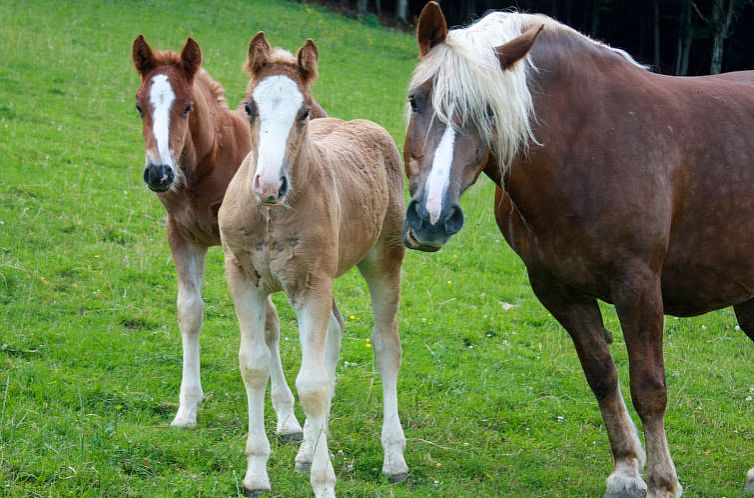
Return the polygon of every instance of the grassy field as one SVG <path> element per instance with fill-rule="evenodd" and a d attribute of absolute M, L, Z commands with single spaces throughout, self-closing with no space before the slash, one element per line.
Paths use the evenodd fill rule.
<path fill-rule="evenodd" d="M 294 50 L 309 36 L 318 43 L 322 65 L 315 95 L 333 116 L 375 119 L 402 142 L 405 88 L 417 54 L 413 39 L 406 34 L 368 26 L 293 1 L 228 1 L 216 6 L 199 1 L 139 2 L 25 2 L 11 0 L 0 3 L 0 228 L 0 495 L 12 497 L 237 496 L 245 468 L 246 401 L 237 367 L 238 327 L 222 274 L 221 250 L 213 249 L 208 260 L 202 366 L 205 399 L 196 430 L 174 430 L 168 426 L 176 407 L 182 357 L 175 313 L 175 277 L 163 231 L 164 209 L 142 183 L 143 145 L 133 97 L 139 83 L 130 60 L 130 43 L 139 32 L 157 47 L 178 49 L 190 34 L 203 46 L 205 67 L 225 86 L 230 102 L 239 101 L 247 78 L 240 70 L 251 35 L 265 29 L 271 42 Z M 440 254 L 407 254 L 401 314 L 404 360 L 399 390 L 411 474 L 407 482 L 393 486 L 381 477 L 379 376 L 367 341 L 371 325 L 366 287 L 354 272 L 337 282 L 336 296 L 348 322 L 331 421 L 331 442 L 340 496 L 456 497 L 599 496 L 610 467 L 608 444 L 597 406 L 585 383 L 569 338 L 533 297 L 521 264 L 499 235 L 492 218 L 492 185 L 484 179 L 464 199 L 468 226 Z M 754 464 L 754 346 L 736 327 L 730 309 L 695 319 L 666 320 L 666 359 L 669 386 L 668 439 L 688 497 L 740 496 L 745 471 Z M 296 447 L 272 441 L 273 452 L 269 465 L 274 497 L 309 496 L 308 476 L 292 472 Z M 290 381 L 294 380 L 299 358 L 293 313 L 278 295 L 283 328 L 282 350 Z M 613 348 L 627 393 L 626 351 L 612 308 L 605 307 L 606 325 L 617 336 Z M 269 434 L 275 430 L 271 411 L 267 409 Z"/>

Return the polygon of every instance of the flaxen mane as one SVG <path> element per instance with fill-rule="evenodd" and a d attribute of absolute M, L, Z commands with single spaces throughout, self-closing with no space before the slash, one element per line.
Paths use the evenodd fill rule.
<path fill-rule="evenodd" d="M 466 28 L 450 30 L 444 42 L 434 47 L 420 62 L 414 72 L 410 85 L 412 89 L 427 81 L 433 81 L 432 104 L 437 118 L 445 123 L 474 124 L 479 130 L 481 135 L 496 152 L 501 166 L 505 171 L 521 149 L 525 152 L 530 141 L 536 143 L 531 126 L 531 120 L 534 116 L 532 97 L 526 81 L 530 73 L 537 70 L 529 57 L 503 71 L 494 49 L 519 35 L 530 27 L 544 24 L 545 30 L 577 37 L 617 54 L 634 66 L 643 67 L 624 51 L 591 39 L 575 30 L 547 16 L 509 12 L 493 12 Z"/>

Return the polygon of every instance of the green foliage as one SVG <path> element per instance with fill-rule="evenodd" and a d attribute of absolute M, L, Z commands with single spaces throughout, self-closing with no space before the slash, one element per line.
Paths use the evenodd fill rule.
<path fill-rule="evenodd" d="M 245 468 L 246 401 L 237 368 L 238 328 L 222 274 L 221 250 L 210 250 L 205 291 L 206 323 L 202 340 L 202 371 L 205 394 L 196 431 L 169 429 L 176 406 L 181 364 L 180 342 L 175 315 L 175 277 L 163 230 L 164 210 L 142 184 L 143 145 L 133 97 L 139 82 L 129 59 L 131 40 L 141 32 L 157 47 L 178 49 L 190 34 L 202 44 L 205 66 L 225 87 L 231 104 L 240 100 L 247 77 L 240 71 L 250 37 L 263 29 L 273 44 L 295 50 L 309 36 L 320 46 L 321 76 L 314 93 L 332 116 L 369 118 L 383 124 L 401 144 L 406 85 L 417 54 L 411 36 L 349 20 L 308 5 L 268 0 L 207 2 L 22 2 L 0 2 L 0 167 L 0 382 L 0 495 L 13 497 L 178 496 L 237 496 Z M 611 466 L 607 440 L 596 404 L 585 383 L 568 337 L 533 297 L 521 263 L 500 237 L 492 216 L 492 185 L 485 179 L 464 198 L 468 226 L 440 254 L 407 254 L 401 314 L 404 359 L 399 391 L 411 475 L 405 484 L 392 485 L 379 475 L 381 410 L 379 378 L 368 340 L 371 323 L 366 286 L 351 272 L 336 284 L 337 299 L 348 321 L 331 422 L 331 443 L 340 496 L 518 496 L 598 496 Z M 666 346 L 669 387 L 668 437 L 688 497 L 739 496 L 745 470 L 754 464 L 752 345 L 735 327 L 734 315 L 727 310 L 696 319 L 667 321 Z M 293 473 L 294 446 L 277 444 L 268 465 L 275 496 L 308 496 L 308 476 Z M 283 298 L 277 297 L 283 324 L 282 355 L 292 382 L 299 362 L 294 318 Z M 627 377 L 625 349 L 614 314 L 606 307 L 606 322 L 617 338 L 613 347 L 623 379 Z M 268 405 L 267 426 L 271 436 L 275 425 Z"/>

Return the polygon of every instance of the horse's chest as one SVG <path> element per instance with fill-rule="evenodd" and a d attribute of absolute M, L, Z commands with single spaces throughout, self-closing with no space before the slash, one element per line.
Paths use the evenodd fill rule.
<path fill-rule="evenodd" d="M 306 280 L 306 268 L 301 259 L 301 253 L 302 243 L 298 236 L 292 235 L 277 236 L 260 231 L 254 231 L 241 227 L 236 238 L 234 253 L 238 261 L 244 269 L 255 287 L 263 288 L 270 292 L 287 289 L 293 287 L 301 280 Z"/>
<path fill-rule="evenodd" d="M 210 246 L 219 244 L 220 238 L 217 217 L 217 212 L 221 203 L 217 201 L 216 205 L 212 205 L 200 208 L 190 205 L 172 205 L 168 206 L 168 211 L 175 224 L 180 227 L 184 235 L 195 242 Z"/>

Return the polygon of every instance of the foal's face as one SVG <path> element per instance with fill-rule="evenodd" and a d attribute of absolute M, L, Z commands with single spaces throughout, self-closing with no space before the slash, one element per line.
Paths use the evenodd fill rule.
<path fill-rule="evenodd" d="M 283 203 L 291 187 L 291 167 L 297 154 L 309 120 L 311 109 L 304 101 L 304 95 L 300 88 L 300 83 L 283 74 L 266 76 L 253 87 L 245 105 L 250 125 L 252 147 L 256 161 L 256 170 L 253 176 L 253 189 L 262 203 L 269 206 L 276 206 Z"/>
<path fill-rule="evenodd" d="M 164 192 L 180 182 L 181 176 L 180 161 L 190 140 L 189 116 L 193 106 L 193 93 L 192 88 L 193 78 L 200 64 L 201 56 L 199 47 L 193 39 L 189 38 L 178 60 L 165 55 L 156 55 L 141 35 L 134 41 L 133 50 L 134 63 L 142 78 L 142 83 L 136 95 L 136 108 L 142 118 L 146 157 L 143 178 L 149 188 L 156 192 Z"/>
<path fill-rule="evenodd" d="M 246 67 L 251 76 L 251 81 L 247 90 L 245 107 L 249 122 L 255 170 L 252 176 L 252 188 L 261 202 L 270 207 L 282 205 L 292 189 L 291 170 L 306 134 L 306 129 L 312 109 L 311 85 L 316 77 L 318 53 L 315 44 L 309 39 L 298 52 L 295 59 L 286 52 L 273 53 L 263 33 L 259 32 L 251 41 L 249 47 L 249 56 Z"/>

